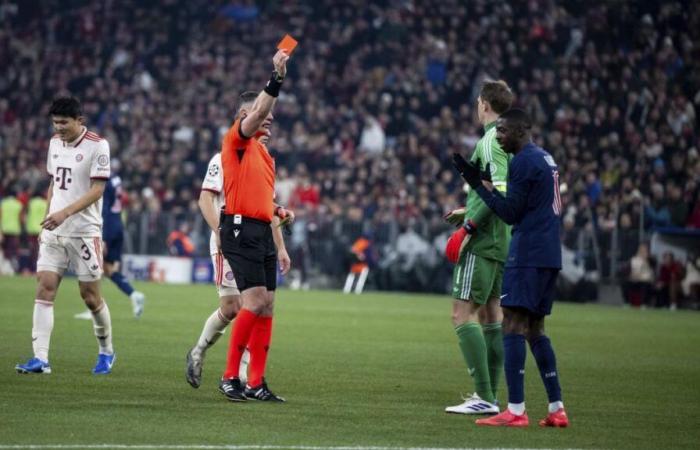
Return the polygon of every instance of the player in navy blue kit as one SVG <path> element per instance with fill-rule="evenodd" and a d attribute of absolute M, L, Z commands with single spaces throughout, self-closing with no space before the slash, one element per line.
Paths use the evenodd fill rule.
<path fill-rule="evenodd" d="M 112 160 L 112 174 L 106 184 L 103 196 L 102 216 L 103 220 L 103 242 L 105 250 L 104 257 L 104 272 L 117 286 L 120 290 L 130 297 L 134 316 L 138 319 L 142 314 L 144 309 L 145 297 L 143 293 L 135 290 L 120 270 L 124 234 L 124 230 L 121 217 L 122 207 L 122 189 L 121 178 L 115 174 L 119 167 L 118 160 Z M 89 311 L 75 315 L 75 318 L 90 319 Z"/>
<path fill-rule="evenodd" d="M 505 197 L 490 184 L 490 167 L 481 173 L 479 163 L 469 163 L 458 154 L 454 154 L 454 164 L 462 176 L 479 195 L 490 209 L 505 222 L 512 225 L 512 238 L 505 267 L 501 303 L 504 311 L 503 330 L 504 334 L 505 372 L 508 389 L 508 408 L 498 415 L 475 421 L 479 425 L 521 427 L 529 425 L 524 402 L 524 372 L 527 340 L 534 356 L 549 398 L 548 416 L 539 422 L 540 426 L 566 427 L 569 423 L 562 400 L 555 355 L 549 339 L 544 333 L 544 318 L 551 313 L 557 275 L 561 268 L 560 220 L 561 206 L 557 166 L 550 154 L 533 143 L 531 137 L 531 120 L 523 110 L 511 109 L 499 117 L 496 127 L 496 139 L 505 152 L 514 154 L 509 166 L 508 189 Z"/>

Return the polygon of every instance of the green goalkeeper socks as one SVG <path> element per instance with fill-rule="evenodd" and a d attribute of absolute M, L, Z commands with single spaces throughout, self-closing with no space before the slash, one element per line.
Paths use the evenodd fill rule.
<path fill-rule="evenodd" d="M 497 399 L 497 391 L 504 365 L 504 357 L 503 338 L 502 325 L 498 321 L 497 323 L 485 324 L 482 327 L 487 349 L 487 358 L 493 397 Z"/>
<path fill-rule="evenodd" d="M 484 400 L 490 403 L 494 403 L 495 399 L 493 393 L 489 372 L 486 342 L 481 327 L 478 323 L 468 322 L 455 328 L 459 341 L 459 345 L 468 368 L 470 374 L 474 380 L 475 388 L 476 393 Z"/>

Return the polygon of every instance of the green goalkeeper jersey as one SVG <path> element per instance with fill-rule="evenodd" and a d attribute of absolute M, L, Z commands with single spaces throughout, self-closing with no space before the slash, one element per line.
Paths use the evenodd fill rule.
<path fill-rule="evenodd" d="M 474 190 L 470 190 L 467 196 L 465 223 L 469 220 L 476 224 L 477 230 L 468 243 L 465 250 L 482 257 L 499 261 L 505 262 L 507 256 L 511 235 L 511 227 L 506 224 L 491 211 L 480 197 Z M 496 123 L 493 122 L 485 126 L 485 134 L 477 143 L 470 161 L 481 160 L 481 169 L 482 171 L 488 162 L 491 166 L 491 175 L 494 187 L 505 194 L 508 171 L 508 165 L 512 156 L 505 153 L 496 139 Z"/>

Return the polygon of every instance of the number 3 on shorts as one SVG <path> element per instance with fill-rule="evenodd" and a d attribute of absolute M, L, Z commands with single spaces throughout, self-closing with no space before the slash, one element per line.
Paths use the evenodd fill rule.
<path fill-rule="evenodd" d="M 88 244 L 83 243 L 81 247 L 81 258 L 86 261 L 87 261 L 91 258 L 91 254 L 88 246 L 86 245 Z"/>

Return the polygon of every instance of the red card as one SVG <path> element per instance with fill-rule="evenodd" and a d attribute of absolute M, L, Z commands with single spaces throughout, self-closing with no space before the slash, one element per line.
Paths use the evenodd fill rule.
<path fill-rule="evenodd" d="M 287 33 L 283 38 L 278 44 L 277 47 L 279 50 L 283 50 L 287 52 L 287 54 L 291 56 L 295 49 L 299 41 L 296 40 Z"/>

